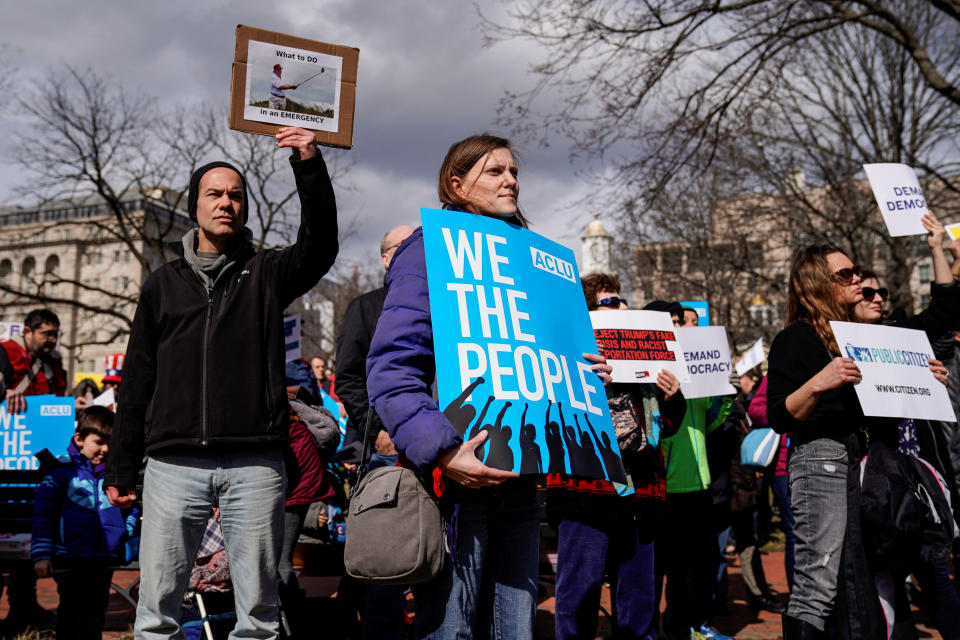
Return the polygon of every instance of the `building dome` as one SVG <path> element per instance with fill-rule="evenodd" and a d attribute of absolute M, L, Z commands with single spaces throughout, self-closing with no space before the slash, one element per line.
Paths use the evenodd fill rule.
<path fill-rule="evenodd" d="M 583 237 L 584 239 L 588 237 L 610 237 L 610 235 L 598 218 L 600 213 L 594 213 L 594 220 L 590 222 Z"/>

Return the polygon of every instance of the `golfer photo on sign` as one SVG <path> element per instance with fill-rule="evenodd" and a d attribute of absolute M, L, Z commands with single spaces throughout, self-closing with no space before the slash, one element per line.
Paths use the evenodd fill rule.
<path fill-rule="evenodd" d="M 342 58 L 307 50 L 252 40 L 249 44 L 244 106 L 244 119 L 279 125 L 298 126 L 314 130 L 336 132 L 338 128 Z"/>

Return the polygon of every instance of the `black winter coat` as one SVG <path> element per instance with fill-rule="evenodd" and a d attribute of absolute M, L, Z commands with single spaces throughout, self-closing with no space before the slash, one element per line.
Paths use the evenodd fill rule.
<path fill-rule="evenodd" d="M 337 342 L 336 373 L 336 389 L 338 396 L 345 406 L 351 422 L 359 429 L 363 429 L 369 403 L 367 390 L 366 361 L 370 346 L 383 306 L 387 291 L 383 287 L 362 295 L 351 301 L 346 309 Z"/>
<path fill-rule="evenodd" d="M 209 291 L 182 257 L 157 269 L 144 281 L 127 348 L 124 372 L 104 486 L 134 487 L 143 455 L 172 447 L 199 450 L 230 446 L 281 443 L 287 439 L 288 419 L 284 369 L 283 309 L 314 286 L 334 262 L 338 249 L 335 197 L 325 164 L 319 152 L 314 158 L 291 162 L 301 203 L 301 222 L 296 243 L 284 249 L 257 251 L 248 243 L 233 252 L 232 261 Z"/>

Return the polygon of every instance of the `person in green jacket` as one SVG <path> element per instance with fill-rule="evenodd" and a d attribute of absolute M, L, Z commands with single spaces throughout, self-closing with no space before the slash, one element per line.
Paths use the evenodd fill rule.
<path fill-rule="evenodd" d="M 663 615 L 663 630 L 668 638 L 713 638 L 719 640 L 727 638 L 707 626 L 715 578 L 714 571 L 717 541 L 710 519 L 713 501 L 705 435 L 723 425 L 730 413 L 735 396 L 719 396 L 686 400 L 686 413 L 681 426 L 674 435 L 660 439 L 667 475 L 666 504 L 655 541 L 657 573 L 657 594 L 661 591 L 664 575 L 667 579 L 666 593 L 667 607 Z M 675 319 L 675 325 L 679 326 L 684 317 L 681 312 Z M 672 304 L 665 307 L 651 309 L 673 312 Z"/>

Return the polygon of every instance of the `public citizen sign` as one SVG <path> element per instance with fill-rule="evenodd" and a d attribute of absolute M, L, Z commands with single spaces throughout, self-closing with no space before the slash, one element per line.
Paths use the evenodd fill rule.
<path fill-rule="evenodd" d="M 597 353 L 573 252 L 530 231 L 497 219 L 453 211 L 421 209 L 435 355 L 438 401 L 454 428 L 468 440 L 486 429 L 489 438 L 478 451 L 487 466 L 524 473 L 560 472 L 626 482 L 602 381 L 581 354 Z"/>
<path fill-rule="evenodd" d="M 9 470 L 29 470 L 39 468 L 39 461 L 33 456 L 44 448 L 48 449 L 55 455 L 65 455 L 75 429 L 74 420 L 74 398 L 49 395 L 26 396 L 27 408 L 24 413 L 8 414 L 5 402 L 0 403 L 0 469 Z"/>
<path fill-rule="evenodd" d="M 854 360 L 862 374 L 862 381 L 854 386 L 864 415 L 938 420 L 954 422 L 956 418 L 945 386 L 935 379 L 929 368 L 928 359 L 934 357 L 927 335 L 923 331 L 877 325 L 843 322 L 830 322 L 831 326 L 842 354 Z"/>

